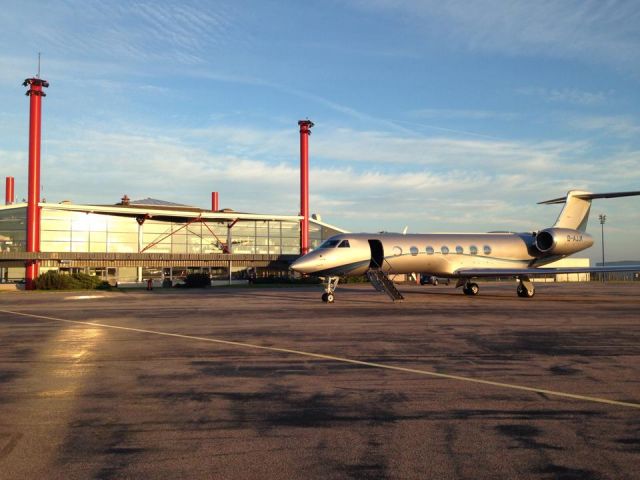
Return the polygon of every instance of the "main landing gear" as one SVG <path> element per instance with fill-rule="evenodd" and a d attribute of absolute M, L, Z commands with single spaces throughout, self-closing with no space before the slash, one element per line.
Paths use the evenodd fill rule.
<path fill-rule="evenodd" d="M 527 277 L 519 277 L 518 280 L 517 290 L 517 295 L 522 298 L 530 298 L 534 296 L 535 292 L 535 288 L 531 280 Z M 479 295 L 479 288 L 478 284 L 473 282 L 467 281 L 463 284 L 461 280 L 457 286 L 462 286 L 462 290 L 465 295 L 474 296 Z"/>
<path fill-rule="evenodd" d="M 535 293 L 535 289 L 532 282 L 526 277 L 522 277 L 518 279 L 517 295 L 522 298 L 529 298 L 533 297 Z"/>
<path fill-rule="evenodd" d="M 462 290 L 465 295 L 474 296 L 478 295 L 479 293 L 479 287 L 477 283 L 470 282 L 466 282 L 463 286 Z"/>
<path fill-rule="evenodd" d="M 337 286 L 339 281 L 339 277 L 325 277 L 324 286 L 325 291 L 322 295 L 322 301 L 326 303 L 333 303 L 335 299 L 334 292 Z"/>
<path fill-rule="evenodd" d="M 462 290 L 465 295 L 474 296 L 479 295 L 479 288 L 478 284 L 470 281 L 469 279 L 459 278 L 456 285 L 456 288 L 462 287 Z"/>

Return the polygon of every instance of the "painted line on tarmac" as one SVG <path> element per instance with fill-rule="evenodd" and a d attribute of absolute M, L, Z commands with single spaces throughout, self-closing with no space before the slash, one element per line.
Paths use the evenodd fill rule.
<path fill-rule="evenodd" d="M 343 357 L 284 348 L 264 346 L 248 343 L 196 336 L 113 325 L 93 322 L 72 320 L 0 309 L 0 313 L 4 313 L 39 319 L 89 326 L 178 338 L 208 342 L 218 344 L 272 352 L 284 353 L 324 360 L 329 360 L 349 364 L 389 370 L 460 381 L 553 396 L 596 403 L 640 409 L 640 403 L 625 402 L 603 398 L 519 385 L 435 372 L 431 371 L 389 365 L 373 362 L 362 361 Z"/>

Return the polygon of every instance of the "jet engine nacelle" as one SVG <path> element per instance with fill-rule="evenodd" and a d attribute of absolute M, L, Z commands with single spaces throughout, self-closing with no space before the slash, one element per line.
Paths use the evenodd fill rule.
<path fill-rule="evenodd" d="M 550 255 L 568 255 L 585 249 L 589 247 L 593 244 L 593 239 L 589 234 L 577 230 L 562 228 L 550 228 L 538 232 L 535 239 L 535 247 L 542 253 Z"/>

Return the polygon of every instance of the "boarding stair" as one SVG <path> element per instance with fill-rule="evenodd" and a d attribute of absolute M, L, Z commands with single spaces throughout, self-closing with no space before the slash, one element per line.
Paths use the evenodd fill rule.
<path fill-rule="evenodd" d="M 376 268 L 372 268 L 367 271 L 366 275 L 373 286 L 376 290 L 382 293 L 386 293 L 393 301 L 402 301 L 404 298 L 384 271 Z"/>

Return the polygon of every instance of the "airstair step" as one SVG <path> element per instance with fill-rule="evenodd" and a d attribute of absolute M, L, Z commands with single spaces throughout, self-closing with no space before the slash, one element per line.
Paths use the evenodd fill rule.
<path fill-rule="evenodd" d="M 376 290 L 382 293 L 386 293 L 393 301 L 399 300 L 403 300 L 404 298 L 384 271 L 377 269 L 371 269 L 367 272 L 367 276 L 371 283 Z"/>

